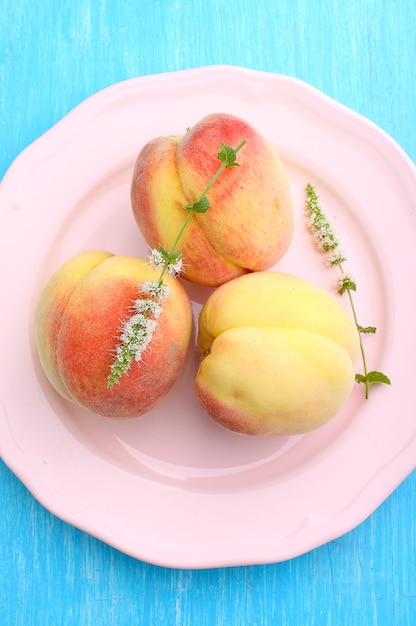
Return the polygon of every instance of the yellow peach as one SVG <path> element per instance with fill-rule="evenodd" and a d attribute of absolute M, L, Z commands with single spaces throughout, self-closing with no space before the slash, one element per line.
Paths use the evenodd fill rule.
<path fill-rule="evenodd" d="M 161 314 L 156 325 L 149 348 L 140 362 L 134 361 L 126 374 L 114 386 L 108 387 L 108 378 L 113 360 L 120 326 L 132 313 L 132 303 L 137 299 L 141 285 L 146 281 L 157 281 L 159 275 L 145 260 L 129 256 L 116 256 L 106 252 L 94 251 L 79 254 L 63 264 L 49 280 L 40 297 L 36 312 L 36 340 L 40 361 L 47 377 L 54 388 L 64 397 L 100 415 L 115 418 L 136 417 L 148 411 L 170 390 L 181 370 L 189 342 L 192 322 L 192 314 L 189 299 L 180 281 L 167 275 L 163 280 L 170 290 L 170 294 L 163 303 Z"/>
<path fill-rule="evenodd" d="M 275 272 L 258 272 L 237 278 L 216 289 L 208 298 L 201 311 L 199 319 L 198 344 L 201 360 L 196 379 L 196 391 L 200 404 L 213 420 L 233 431 L 253 435 L 292 435 L 304 433 L 319 427 L 335 416 L 351 392 L 355 380 L 354 365 L 359 349 L 358 335 L 354 322 L 339 298 L 312 282 L 287 274 Z"/>
<path fill-rule="evenodd" d="M 136 160 L 131 185 L 131 201 L 135 219 L 147 243 L 152 247 L 163 246 L 170 249 L 186 217 L 183 207 L 196 202 L 221 163 L 217 156 L 222 143 L 235 148 L 245 139 L 246 143 L 237 155 L 238 167 L 227 168 L 208 191 L 210 207 L 206 213 L 195 213 L 180 242 L 186 264 L 184 277 L 193 282 L 205 285 L 216 286 L 248 272 L 268 269 L 284 255 L 290 244 L 293 232 L 293 215 L 290 188 L 285 168 L 275 149 L 258 130 L 240 118 L 228 114 L 216 113 L 205 117 L 183 135 L 154 138 L 144 146 Z"/>

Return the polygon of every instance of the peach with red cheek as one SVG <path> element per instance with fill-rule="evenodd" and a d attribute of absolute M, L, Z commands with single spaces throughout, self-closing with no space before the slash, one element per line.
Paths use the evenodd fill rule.
<path fill-rule="evenodd" d="M 78 283 L 101 262 L 112 255 L 103 251 L 92 251 L 75 256 L 61 266 L 48 281 L 41 295 L 36 312 L 36 338 L 39 356 L 42 366 L 54 388 L 63 396 L 69 399 L 68 393 L 59 373 L 57 358 L 57 350 L 61 321 L 69 300 Z"/>
<path fill-rule="evenodd" d="M 200 284 L 216 286 L 245 273 L 267 269 L 276 263 L 287 251 L 293 235 L 293 215 L 289 181 L 283 164 L 274 147 L 252 126 L 238 117 L 221 113 L 216 113 L 205 117 L 182 136 L 158 137 L 149 142 L 138 155 L 132 178 L 131 197 L 134 216 L 147 243 L 152 247 L 164 246 L 169 249 L 186 217 L 183 207 L 196 201 L 221 164 L 217 156 L 222 143 L 236 148 L 242 141 L 246 142 L 237 155 L 238 166 L 226 168 L 208 192 L 210 207 L 206 213 L 195 213 L 181 240 L 181 246 L 187 267 L 183 277 Z"/>
<path fill-rule="evenodd" d="M 127 418 L 139 416 L 148 411 L 168 393 L 180 373 L 189 343 L 192 321 L 192 315 L 189 299 L 180 281 L 166 276 L 165 283 L 170 287 L 170 296 L 166 299 L 149 347 L 140 362 L 133 361 L 128 373 L 121 377 L 119 382 L 109 387 L 107 382 L 114 356 L 120 324 L 132 313 L 132 302 L 137 299 L 141 283 L 150 280 L 157 280 L 159 273 L 151 269 L 147 261 L 133 257 L 110 255 L 106 253 L 85 253 L 70 260 L 55 273 L 41 295 L 36 314 L 36 336 L 39 356 L 44 370 L 50 382 L 61 395 L 95 413 L 112 418 Z M 85 263 L 86 272 L 71 271 Z M 91 259 L 99 261 L 91 267 Z"/>

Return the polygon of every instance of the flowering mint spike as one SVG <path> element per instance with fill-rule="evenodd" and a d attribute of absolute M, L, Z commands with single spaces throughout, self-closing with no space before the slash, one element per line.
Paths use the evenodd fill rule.
<path fill-rule="evenodd" d="M 165 256 L 162 248 L 160 246 L 159 249 L 152 249 L 149 258 L 149 262 L 150 266 L 154 269 L 161 270 L 164 268 L 165 260 Z"/>
<path fill-rule="evenodd" d="M 181 274 L 183 267 L 182 251 L 176 249 L 181 237 L 193 215 L 197 213 L 206 213 L 210 206 L 207 194 L 221 173 L 228 167 L 235 165 L 236 155 L 246 142 L 244 140 L 234 149 L 222 143 L 218 155 L 221 164 L 196 202 L 182 207 L 189 212 L 170 250 L 166 250 L 163 246 L 150 250 L 149 263 L 153 269 L 160 271 L 158 281 L 145 281 L 142 285 L 137 299 L 132 306 L 133 312 L 123 323 L 119 330 L 118 343 L 114 351 L 114 356 L 107 379 L 107 385 L 110 389 L 114 384 L 119 383 L 122 376 L 128 373 L 133 361 L 141 362 L 144 352 L 148 347 L 156 330 L 158 321 L 163 310 L 163 301 L 170 296 L 169 287 L 163 283 L 165 272 L 175 277 Z"/>
<path fill-rule="evenodd" d="M 168 298 L 170 294 L 170 290 L 168 286 L 159 281 L 144 281 L 142 285 L 142 291 L 144 294 L 156 299 L 161 303 L 167 298 Z"/>
<path fill-rule="evenodd" d="M 133 308 L 134 312 L 122 325 L 120 329 L 119 342 L 115 350 L 115 357 L 110 369 L 110 373 L 107 379 L 107 383 L 108 387 L 112 387 L 115 383 L 119 383 L 121 377 L 128 372 L 133 361 L 140 361 L 144 352 L 148 347 L 151 341 L 157 322 L 162 310 L 160 303 L 156 300 L 145 297 L 146 291 L 144 282 L 142 289 L 143 296 L 136 300 Z"/>
<path fill-rule="evenodd" d="M 382 383 L 390 385 L 391 381 L 386 375 L 376 371 L 368 372 L 364 347 L 361 334 L 376 333 L 376 328 L 372 326 L 363 327 L 358 322 L 357 315 L 353 299 L 352 293 L 356 291 L 356 282 L 343 272 L 343 264 L 346 260 L 344 254 L 339 251 L 339 241 L 327 218 L 321 208 L 318 196 L 313 186 L 309 182 L 306 187 L 306 201 L 307 223 L 313 234 L 315 242 L 319 250 L 324 253 L 328 261 L 330 266 L 338 266 L 341 276 L 338 281 L 338 293 L 341 295 L 347 293 L 358 335 L 363 366 L 364 374 L 356 374 L 356 382 L 365 384 L 365 398 L 367 399 L 369 395 L 369 389 L 372 383 Z"/>
<path fill-rule="evenodd" d="M 336 234 L 320 206 L 318 197 L 312 185 L 308 184 L 306 189 L 307 197 L 308 224 L 314 235 L 315 242 L 319 250 L 325 253 L 330 265 L 338 265 L 347 259 L 338 251 L 339 245 L 338 239 Z"/>

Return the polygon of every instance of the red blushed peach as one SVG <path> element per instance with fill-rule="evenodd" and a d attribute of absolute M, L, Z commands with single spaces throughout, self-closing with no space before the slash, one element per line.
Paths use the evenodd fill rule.
<path fill-rule="evenodd" d="M 195 213 L 182 238 L 180 244 L 186 265 L 184 275 L 189 280 L 203 285 L 216 286 L 245 273 L 270 268 L 284 255 L 290 244 L 293 232 L 293 217 L 290 187 L 285 169 L 274 147 L 252 126 L 245 121 L 232 115 L 217 113 L 204 118 L 182 136 L 157 137 L 144 146 L 136 161 L 132 179 L 131 198 L 134 217 L 147 243 L 153 248 L 162 245 L 167 249 L 171 247 L 187 215 L 183 207 L 196 201 L 221 164 L 217 156 L 222 143 L 236 148 L 242 141 L 246 142 L 237 155 L 238 166 L 225 169 L 208 192 L 210 207 L 206 213 Z"/>
<path fill-rule="evenodd" d="M 145 260 L 127 256 L 115 256 L 105 252 L 88 252 L 76 256 L 65 263 L 50 280 L 41 295 L 36 314 L 36 339 L 40 360 L 47 377 L 53 386 L 62 396 L 100 415 L 115 418 L 127 418 L 139 416 L 148 411 L 170 390 L 181 370 L 189 342 L 192 322 L 190 302 L 181 282 L 166 275 L 163 282 L 170 288 L 170 294 L 164 301 L 149 347 L 139 362 L 133 361 L 129 370 L 109 388 L 108 379 L 121 324 L 132 315 L 132 304 L 138 297 L 141 285 L 146 281 L 157 281 L 159 275 Z"/>

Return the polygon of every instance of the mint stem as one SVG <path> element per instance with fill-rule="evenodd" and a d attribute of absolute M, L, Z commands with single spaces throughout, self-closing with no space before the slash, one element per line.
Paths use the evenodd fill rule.
<path fill-rule="evenodd" d="M 363 333 L 375 333 L 376 327 L 363 327 L 359 324 L 356 310 L 352 294 L 356 289 L 356 285 L 354 281 L 345 274 L 342 265 L 346 260 L 344 256 L 339 250 L 339 243 L 336 235 L 320 206 L 319 199 L 313 186 L 309 182 L 306 187 L 306 206 L 309 219 L 309 227 L 313 231 L 315 238 L 315 242 L 319 250 L 325 254 L 331 266 L 338 266 L 341 276 L 338 292 L 341 296 L 344 292 L 347 292 L 353 316 L 359 339 L 359 344 L 363 366 L 364 374 L 356 374 L 356 381 L 365 383 L 365 398 L 368 399 L 370 385 L 376 382 L 387 384 L 391 384 L 390 379 L 382 373 L 376 371 L 368 372 L 365 351 L 362 336 Z"/>
<path fill-rule="evenodd" d="M 236 162 L 225 159 L 221 164 L 208 183 L 198 199 L 191 207 L 187 216 L 167 256 L 171 257 L 175 252 L 179 242 L 186 228 L 196 211 L 196 206 L 201 200 L 207 196 L 207 194 L 221 174 L 226 168 L 236 164 L 234 163 Z M 159 278 L 158 285 L 162 284 L 164 275 L 168 266 L 168 260 L 167 260 Z M 243 140 L 232 152 L 235 156 L 247 141 Z"/>
<path fill-rule="evenodd" d="M 368 399 L 369 395 L 369 389 L 370 385 L 368 379 L 368 373 L 367 364 L 364 346 L 362 339 L 362 334 L 360 330 L 360 323 L 359 325 L 356 309 L 352 295 L 351 289 L 347 288 L 346 290 L 350 305 L 354 321 L 358 332 L 359 344 L 363 366 L 365 382 L 365 398 Z M 341 262 L 338 265 L 342 273 L 344 272 Z"/>

